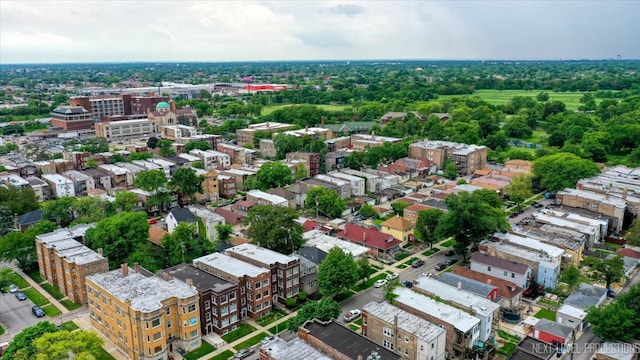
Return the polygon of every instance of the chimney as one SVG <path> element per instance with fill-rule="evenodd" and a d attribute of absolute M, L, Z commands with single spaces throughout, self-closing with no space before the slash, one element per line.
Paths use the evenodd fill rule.
<path fill-rule="evenodd" d="M 626 201 L 627 197 L 627 188 L 624 188 L 622 192 L 622 199 Z"/>
<path fill-rule="evenodd" d="M 134 271 L 137 273 L 141 272 L 140 271 L 139 263 L 138 262 L 134 262 Z"/>
<path fill-rule="evenodd" d="M 123 277 L 129 276 L 128 275 L 128 264 L 126 263 L 122 264 L 121 265 L 121 273 Z"/>
<path fill-rule="evenodd" d="M 363 231 L 362 237 L 362 241 L 365 242 L 366 242 L 366 231 Z"/>
<path fill-rule="evenodd" d="M 161 273 L 163 280 L 168 281 L 172 279 L 171 275 L 167 272 L 166 271 L 162 271 Z"/>
<path fill-rule="evenodd" d="M 492 279 L 487 279 L 487 284 L 491 284 L 490 285 L 492 284 Z"/>
<path fill-rule="evenodd" d="M 458 290 L 462 290 L 462 283 L 460 280 L 458 283 L 457 289 L 458 287 Z"/>
<path fill-rule="evenodd" d="M 103 250 L 102 248 L 98 248 L 96 252 L 100 255 L 103 255 Z"/>
<path fill-rule="evenodd" d="M 191 278 L 187 278 L 185 281 L 188 286 L 194 286 L 194 283 L 192 279 Z"/>

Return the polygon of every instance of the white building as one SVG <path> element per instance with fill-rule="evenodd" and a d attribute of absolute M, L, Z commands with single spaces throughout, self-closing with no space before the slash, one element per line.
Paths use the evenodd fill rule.
<path fill-rule="evenodd" d="M 303 233 L 303 238 L 305 242 L 304 246 L 317 248 L 327 253 L 332 249 L 336 247 L 340 248 L 344 252 L 352 255 L 354 259 L 358 259 L 362 257 L 366 257 L 368 250 L 366 247 L 342 240 L 326 234 L 320 230 L 312 230 L 307 232 Z"/>
<path fill-rule="evenodd" d="M 76 196 L 74 185 L 72 181 L 58 174 L 44 174 L 40 177 L 49 183 L 52 195 L 58 198 L 69 196 Z"/>
<path fill-rule="evenodd" d="M 363 196 L 366 194 L 365 189 L 365 179 L 361 177 L 355 176 L 348 174 L 335 171 L 327 174 L 329 176 L 349 181 L 351 186 L 351 192 L 353 196 Z"/>
<path fill-rule="evenodd" d="M 258 205 L 274 205 L 279 206 L 288 207 L 288 202 L 285 198 L 258 190 L 252 190 L 247 193 L 247 200 L 255 203 Z"/>
<path fill-rule="evenodd" d="M 340 172 L 346 174 L 359 177 L 365 179 L 366 183 L 366 191 L 369 193 L 375 193 L 381 190 L 381 178 L 377 175 L 371 174 L 364 172 L 356 170 L 350 169 L 341 169 Z"/>
<path fill-rule="evenodd" d="M 220 224 L 225 224 L 225 219 L 220 215 L 214 212 L 213 209 L 202 206 L 189 206 L 188 209 L 196 216 L 201 219 L 203 223 L 205 228 L 206 234 L 200 234 L 206 236 L 206 238 L 213 242 L 218 239 L 218 232 L 216 226 Z"/>

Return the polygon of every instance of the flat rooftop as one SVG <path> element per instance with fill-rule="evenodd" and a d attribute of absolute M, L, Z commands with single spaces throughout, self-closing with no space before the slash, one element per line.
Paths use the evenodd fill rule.
<path fill-rule="evenodd" d="M 584 234 L 567 229 L 555 227 L 555 229 L 543 228 L 549 225 L 544 225 L 536 229 L 530 229 L 517 226 L 512 227 L 511 232 L 542 241 L 543 242 L 551 243 L 558 247 L 575 251 L 584 245 Z"/>
<path fill-rule="evenodd" d="M 547 268 L 555 268 L 560 266 L 560 262 L 555 262 L 549 257 L 541 254 L 540 252 L 523 248 L 513 245 L 505 243 L 498 243 L 485 240 L 480 243 L 484 246 L 491 247 L 503 253 L 506 253 L 517 257 L 523 259 L 536 263 L 543 266 Z"/>
<path fill-rule="evenodd" d="M 245 243 L 225 250 L 225 253 L 231 252 L 242 255 L 246 257 L 251 258 L 264 264 L 272 265 L 278 263 L 282 264 L 286 264 L 297 261 L 297 258 L 291 256 L 285 255 L 275 251 L 260 247 L 250 243 Z"/>
<path fill-rule="evenodd" d="M 573 229 L 589 236 L 595 236 L 599 231 L 599 226 L 597 229 L 595 226 L 578 223 L 577 222 L 540 213 L 533 213 L 532 216 L 535 221 L 553 225 Z"/>
<path fill-rule="evenodd" d="M 248 197 L 250 195 L 257 198 L 260 198 L 266 200 L 275 204 L 280 204 L 284 203 L 288 204 L 288 201 L 284 198 L 277 195 L 270 194 L 259 190 L 252 190 L 246 193 Z"/>
<path fill-rule="evenodd" d="M 274 340 L 267 344 L 261 346 L 261 349 L 267 352 L 270 359 L 279 360 L 297 360 L 301 359 L 308 360 L 331 360 L 333 358 L 317 350 L 299 338 L 296 337 L 287 342 L 278 337 Z"/>
<path fill-rule="evenodd" d="M 265 273 L 270 273 L 270 270 L 262 267 L 259 267 L 243 261 L 221 253 L 213 253 L 193 260 L 194 265 L 201 263 L 213 268 L 218 269 L 235 277 L 240 278 L 244 276 L 256 277 Z"/>
<path fill-rule="evenodd" d="M 546 253 L 549 257 L 556 258 L 562 256 L 565 252 L 564 250 L 558 247 L 544 243 L 538 240 L 533 238 L 512 233 L 505 233 L 497 232 L 493 234 L 493 237 L 507 242 L 516 245 L 529 249 L 542 251 Z"/>
<path fill-rule="evenodd" d="M 327 253 L 333 248 L 337 247 L 341 249 L 346 253 L 351 254 L 354 258 L 358 258 L 364 255 L 368 252 L 368 248 L 347 241 L 341 240 L 335 237 L 327 235 L 322 230 L 312 230 L 303 234 L 303 237 L 306 241 L 304 246 L 315 247 Z"/>
<path fill-rule="evenodd" d="M 486 298 L 458 288 L 429 277 L 417 277 L 414 287 L 428 292 L 446 301 L 465 307 L 472 309 L 477 313 L 487 317 L 500 308 L 500 305 Z"/>
<path fill-rule="evenodd" d="M 620 198 L 612 197 L 607 195 L 585 190 L 567 188 L 561 191 L 556 194 L 560 196 L 566 195 L 578 197 L 592 200 L 607 204 L 614 206 L 618 208 L 626 208 L 626 201 Z"/>
<path fill-rule="evenodd" d="M 221 293 L 230 289 L 237 287 L 237 284 L 226 280 L 211 274 L 190 264 L 183 263 L 163 270 L 162 271 L 184 282 L 188 279 L 192 280 L 195 287 L 202 292 L 209 290 L 212 290 L 217 293 Z"/>
<path fill-rule="evenodd" d="M 197 294 L 195 287 L 189 286 L 184 282 L 177 280 L 166 281 L 159 277 L 154 276 L 147 277 L 140 273 L 135 272 L 133 268 L 128 268 L 128 275 L 123 277 L 121 269 L 114 270 L 106 273 L 91 275 L 87 277 L 107 292 L 118 299 L 123 302 L 131 301 L 131 309 L 147 313 L 162 309 L 162 301 L 171 298 L 185 299 L 193 296 Z"/>
<path fill-rule="evenodd" d="M 444 329 L 426 320 L 385 302 L 370 302 L 363 307 L 362 309 L 372 316 L 380 319 L 388 323 L 393 324 L 397 316 L 398 324 L 398 328 L 414 335 L 422 341 L 431 342 L 435 340 L 435 339 L 446 331 Z"/>
<path fill-rule="evenodd" d="M 468 332 L 480 324 L 480 319 L 452 306 L 439 302 L 424 295 L 415 292 L 407 288 L 399 287 L 393 291 L 397 296 L 395 301 L 428 314 L 446 323 L 450 324 L 458 330 L 464 333 Z"/>
<path fill-rule="evenodd" d="M 486 297 L 490 295 L 493 290 L 498 288 L 496 286 L 483 282 L 452 273 L 444 272 L 439 275 L 434 277 L 435 280 L 445 283 L 451 286 L 457 287 L 460 286 L 462 290 L 468 291 L 475 294 Z"/>

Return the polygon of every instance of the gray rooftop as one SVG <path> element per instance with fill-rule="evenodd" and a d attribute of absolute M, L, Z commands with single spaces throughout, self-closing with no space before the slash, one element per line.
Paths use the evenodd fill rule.
<path fill-rule="evenodd" d="M 392 324 L 394 323 L 394 318 L 397 317 L 398 323 L 398 328 L 414 335 L 422 341 L 431 342 L 446 331 L 444 329 L 426 320 L 385 302 L 380 303 L 376 302 L 370 302 L 363 307 L 362 309 L 372 316 L 378 318 L 387 323 Z"/>
<path fill-rule="evenodd" d="M 131 309 L 147 313 L 162 309 L 162 301 L 172 298 L 185 299 L 193 296 L 197 294 L 195 287 L 189 286 L 184 282 L 177 280 L 166 281 L 159 277 L 148 277 L 136 272 L 132 268 L 128 268 L 128 275 L 123 277 L 121 269 L 114 270 L 106 273 L 91 275 L 87 277 L 110 294 L 123 302 L 131 301 Z"/>
<path fill-rule="evenodd" d="M 485 297 L 489 296 L 492 291 L 497 288 L 497 287 L 475 280 L 471 279 L 458 275 L 444 272 L 438 276 L 434 277 L 434 279 L 452 286 L 456 287 L 460 285 L 462 290 L 468 291 L 477 295 Z"/>
<path fill-rule="evenodd" d="M 560 337 L 565 339 L 573 333 L 573 328 L 557 323 L 557 322 L 542 318 L 534 326 L 534 328 Z"/>
<path fill-rule="evenodd" d="M 328 356 L 317 350 L 299 338 L 296 337 L 288 342 L 278 338 L 268 344 L 262 345 L 261 349 L 265 351 L 269 354 L 269 359 L 278 360 L 297 360 L 301 359 L 310 360 L 331 360 L 333 357 Z"/>
<path fill-rule="evenodd" d="M 238 245 L 231 248 L 227 249 L 225 253 L 232 252 L 255 260 L 261 263 L 270 265 L 271 266 L 277 263 L 286 264 L 297 261 L 297 258 L 279 253 L 275 251 L 260 247 L 250 243 L 243 243 L 245 244 Z"/>
<path fill-rule="evenodd" d="M 193 260 L 194 265 L 201 263 L 210 267 L 221 270 L 238 278 L 240 278 L 244 276 L 257 277 L 265 273 L 270 273 L 270 270 L 265 268 L 256 266 L 243 261 L 221 253 L 213 253 Z"/>
<path fill-rule="evenodd" d="M 190 264 L 183 263 L 163 270 L 162 271 L 184 282 L 188 279 L 193 280 L 193 284 L 200 292 L 204 292 L 208 290 L 211 290 L 217 293 L 220 293 L 233 288 L 238 285 L 211 274 Z"/>
<path fill-rule="evenodd" d="M 508 260 L 485 254 L 478 252 L 472 253 L 471 260 L 473 262 L 477 262 L 483 264 L 488 265 L 505 270 L 520 274 L 526 274 L 529 270 L 529 266 L 524 264 L 513 261 Z"/>
<path fill-rule="evenodd" d="M 439 297 L 443 300 L 467 308 L 472 309 L 478 314 L 485 316 L 489 316 L 501 306 L 484 297 L 479 296 L 472 293 L 428 277 L 418 277 L 415 282 L 415 288 L 420 289 Z"/>

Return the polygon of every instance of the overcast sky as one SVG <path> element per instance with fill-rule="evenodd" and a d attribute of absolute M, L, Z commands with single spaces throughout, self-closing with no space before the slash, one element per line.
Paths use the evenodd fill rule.
<path fill-rule="evenodd" d="M 308 0 L 246 1 L 161 1 L 98 1 L 0 0 L 0 63 L 163 61 L 235 61 L 345 59 L 574 59 L 640 58 L 640 0 L 611 1 L 522 1 L 514 0 L 492 1 L 315 1 Z"/>

